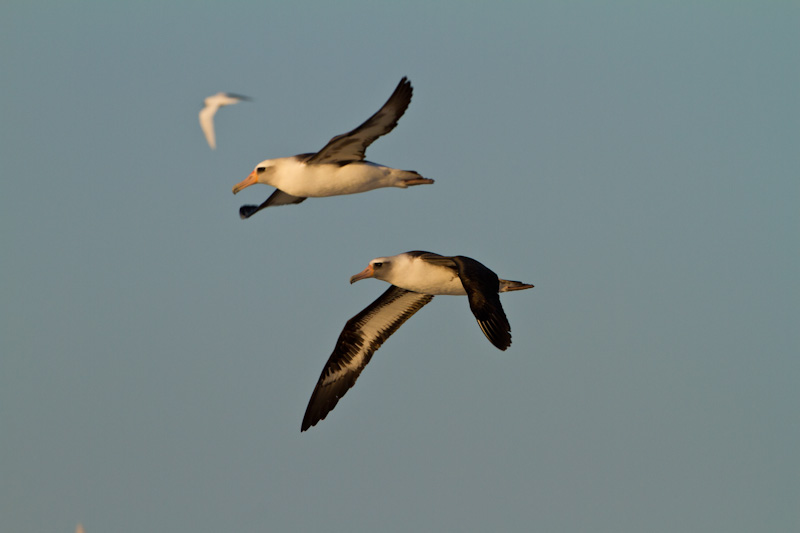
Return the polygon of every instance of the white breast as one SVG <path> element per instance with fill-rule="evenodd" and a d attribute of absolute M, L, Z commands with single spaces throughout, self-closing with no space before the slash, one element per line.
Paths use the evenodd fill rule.
<path fill-rule="evenodd" d="M 449 268 L 428 263 L 417 258 L 404 257 L 395 264 L 386 280 L 399 287 L 415 292 L 434 295 L 465 295 L 466 292 L 456 272 Z"/>
<path fill-rule="evenodd" d="M 392 186 L 391 175 L 392 169 L 369 163 L 353 163 L 342 166 L 330 164 L 307 165 L 292 158 L 285 158 L 280 163 L 270 184 L 291 195 L 302 197 L 324 197 L 360 193 L 378 188 Z"/>

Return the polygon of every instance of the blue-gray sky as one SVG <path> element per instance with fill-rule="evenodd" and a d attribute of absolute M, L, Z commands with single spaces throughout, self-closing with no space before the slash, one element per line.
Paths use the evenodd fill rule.
<path fill-rule="evenodd" d="M 800 280 L 800 5 L 792 2 L 314 2 L 138 3 L 10 1 L 0 6 L 0 243 L 3 253 L 0 281 L 0 529 L 18 532 L 70 531 L 81 521 L 88 532 L 479 531 L 709 532 L 789 531 L 800 528 Z M 327 419 L 305 434 L 298 431 L 307 400 L 345 322 L 387 288 L 376 280 L 347 283 L 371 258 L 415 249 L 475 257 L 506 278 L 533 283 L 536 289 L 502 296 L 512 326 L 513 346 L 500 353 L 484 339 L 463 298 L 437 296 L 378 351 L 358 382 Z M 244 222 L 237 216 L 238 205 L 265 200 L 272 188 L 257 185 L 234 197 L 230 189 L 264 159 L 320 149 L 330 137 L 355 127 L 381 105 L 404 74 L 414 83 L 414 99 L 397 129 L 370 147 L 367 158 L 435 178 L 435 185 L 318 200 L 265 211 Z M 254 97 L 217 113 L 217 151 L 208 150 L 196 118 L 203 99 L 221 90 Z"/>

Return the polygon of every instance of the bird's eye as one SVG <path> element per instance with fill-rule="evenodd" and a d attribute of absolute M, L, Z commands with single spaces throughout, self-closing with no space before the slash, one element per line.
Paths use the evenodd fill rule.
<path fill-rule="evenodd" d="M 261 173 L 265 171 L 265 167 L 258 167 L 257 170 L 258 173 Z"/>
<path fill-rule="evenodd" d="M 378 268 L 382 266 L 384 264 L 381 262 L 375 262 L 377 263 L 373 263 L 373 267 L 376 268 Z"/>

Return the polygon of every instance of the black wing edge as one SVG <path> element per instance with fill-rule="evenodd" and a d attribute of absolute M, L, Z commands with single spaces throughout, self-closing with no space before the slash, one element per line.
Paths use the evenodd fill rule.
<path fill-rule="evenodd" d="M 276 206 L 298 204 L 306 200 L 306 197 L 298 197 L 290 195 L 278 189 L 276 189 L 270 197 L 266 201 L 259 205 L 244 205 L 240 207 L 239 212 L 240 219 L 246 219 L 252 216 L 261 210 L 271 206 Z"/>
<path fill-rule="evenodd" d="M 363 363 L 356 371 L 349 372 L 341 378 L 326 386 L 321 385 L 331 367 L 341 367 L 340 361 L 345 358 L 348 363 L 356 352 L 363 347 L 365 340 L 359 331 L 359 323 L 380 307 L 411 292 L 392 285 L 384 293 L 358 314 L 348 320 L 338 339 L 334 349 L 323 369 L 310 399 L 301 426 L 302 433 L 325 418 L 335 407 L 340 399 L 353 387 L 361 372 L 369 362 L 373 354 L 402 324 L 433 299 L 433 295 L 428 295 L 415 293 L 419 298 L 406 309 L 366 347 Z"/>
<path fill-rule="evenodd" d="M 498 293 L 499 285 L 499 279 L 495 273 L 476 260 L 463 256 L 453 256 L 453 260 L 458 267 L 459 275 L 467 293 L 470 307 L 481 329 L 489 341 L 497 348 L 504 351 L 511 345 L 510 325 L 502 307 Z"/>
<path fill-rule="evenodd" d="M 392 94 L 378 111 L 356 128 L 346 133 L 335 136 L 320 150 L 307 160 L 309 164 L 322 163 L 333 163 L 356 160 L 364 160 L 367 147 L 378 138 L 391 132 L 397 125 L 399 120 L 404 114 L 410 104 L 413 94 L 413 87 L 405 75 L 400 81 Z M 387 113 L 391 112 L 395 107 L 393 120 L 375 135 L 362 139 L 354 157 L 339 158 L 335 157 L 337 153 L 359 142 L 357 135 L 364 130 L 373 127 L 379 121 L 383 119 Z"/>

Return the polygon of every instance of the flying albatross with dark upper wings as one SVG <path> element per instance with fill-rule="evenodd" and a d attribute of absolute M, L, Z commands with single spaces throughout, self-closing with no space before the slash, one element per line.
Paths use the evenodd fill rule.
<path fill-rule="evenodd" d="M 414 90 L 405 76 L 382 108 L 357 128 L 347 133 L 333 137 L 319 152 L 300 154 L 295 156 L 265 160 L 258 164 L 247 178 L 232 188 L 234 194 L 251 185 L 258 183 L 270 185 L 278 189 L 261 205 L 245 205 L 240 208 L 240 217 L 245 220 L 266 207 L 300 203 L 308 197 L 322 197 L 360 193 L 383 187 L 393 187 L 406 188 L 413 185 L 432 184 L 434 180 L 423 177 L 415 171 L 400 170 L 365 161 L 365 150 L 375 140 L 393 130 L 409 105 Z"/>
<path fill-rule="evenodd" d="M 351 283 L 371 277 L 386 281 L 392 285 L 379 298 L 347 322 L 337 341 L 333 352 L 325 365 L 311 397 L 301 427 L 302 432 L 324 419 L 353 385 L 375 351 L 408 319 L 433 299 L 433 295 L 466 295 L 471 309 L 481 329 L 490 342 L 500 350 L 506 350 L 511 344 L 510 326 L 500 302 L 498 293 L 528 289 L 534 285 L 501 279 L 492 271 L 476 260 L 462 256 L 449 257 L 422 251 L 412 251 L 392 256 L 373 259 L 364 271 L 351 277 Z"/>

